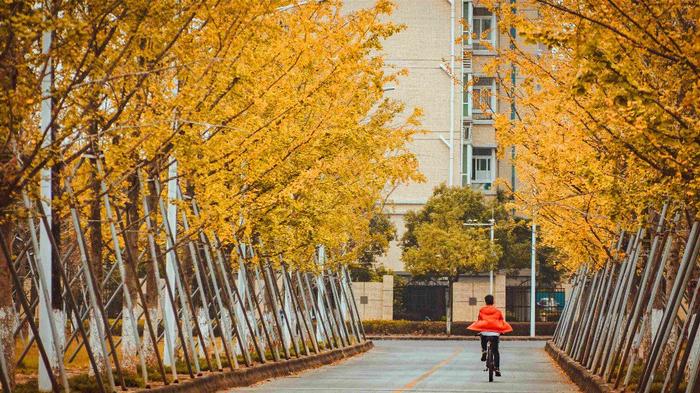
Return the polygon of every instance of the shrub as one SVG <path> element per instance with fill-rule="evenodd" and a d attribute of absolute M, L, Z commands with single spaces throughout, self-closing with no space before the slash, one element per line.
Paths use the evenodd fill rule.
<path fill-rule="evenodd" d="M 443 321 L 419 321 L 397 320 L 368 320 L 362 322 L 366 333 L 370 335 L 445 335 L 446 323 Z M 477 334 L 467 329 L 471 322 L 453 322 L 451 329 L 452 335 L 457 336 L 467 336 Z M 536 322 L 536 334 L 540 336 L 549 336 L 553 335 L 557 322 Z M 507 334 L 514 336 L 529 336 L 529 331 L 530 327 L 528 322 L 509 322 L 513 328 L 513 332 Z"/>

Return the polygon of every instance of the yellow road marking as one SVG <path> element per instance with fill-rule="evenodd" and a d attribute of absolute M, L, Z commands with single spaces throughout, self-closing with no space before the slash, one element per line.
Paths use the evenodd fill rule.
<path fill-rule="evenodd" d="M 455 358 L 460 354 L 463 348 L 459 347 L 461 348 L 456 348 L 454 352 L 450 356 L 434 366 L 429 370 L 412 380 L 401 388 L 392 393 L 400 393 L 414 388 L 416 385 L 424 380 L 434 373 L 439 369 L 448 364 Z"/>

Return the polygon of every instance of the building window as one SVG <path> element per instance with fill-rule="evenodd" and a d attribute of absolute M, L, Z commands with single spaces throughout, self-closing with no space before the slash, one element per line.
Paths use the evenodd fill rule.
<path fill-rule="evenodd" d="M 473 148 L 472 161 L 472 172 L 471 176 L 472 182 L 479 183 L 491 183 L 495 178 L 495 149 L 491 148 L 477 148 Z"/>
<path fill-rule="evenodd" d="M 473 12 L 471 25 L 472 29 L 473 45 L 473 50 L 492 50 L 496 45 L 496 41 L 495 37 L 496 33 L 495 24 L 495 15 L 486 8 L 482 7 L 474 7 Z"/>
<path fill-rule="evenodd" d="M 471 183 L 492 183 L 495 179 L 495 171 L 496 167 L 495 150 L 494 148 L 485 148 L 476 147 L 472 148 L 471 167 Z M 468 157 L 466 157 L 467 153 L 467 149 L 463 149 L 465 157 L 463 157 L 463 174 L 467 174 L 469 169 L 467 167 Z M 465 177 L 463 175 L 463 185 L 467 184 Z"/>
<path fill-rule="evenodd" d="M 462 185 L 466 187 L 469 183 L 476 184 L 485 184 L 484 189 L 490 189 L 490 185 L 496 179 L 496 165 L 495 148 L 475 147 L 472 148 L 471 163 L 471 168 L 468 167 L 469 158 L 467 145 L 462 150 L 463 157 L 462 160 Z M 467 176 L 471 177 L 469 180 Z"/>
<path fill-rule="evenodd" d="M 496 89 L 495 78 L 489 77 L 475 77 L 472 88 L 472 113 L 474 120 L 488 120 L 492 119 L 492 115 L 496 110 Z"/>
<path fill-rule="evenodd" d="M 472 181 L 481 183 L 482 182 L 491 182 L 491 156 L 473 156 L 472 177 Z"/>

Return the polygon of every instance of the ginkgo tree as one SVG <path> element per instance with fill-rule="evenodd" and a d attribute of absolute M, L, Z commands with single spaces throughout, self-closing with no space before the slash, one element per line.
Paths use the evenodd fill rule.
<path fill-rule="evenodd" d="M 698 171 L 700 167 L 699 111 L 700 95 L 698 67 L 700 63 L 697 4 L 681 0 L 660 2 L 577 0 L 566 1 L 528 0 L 513 2 L 486 0 L 485 4 L 498 15 L 500 34 L 511 42 L 493 49 L 499 54 L 486 69 L 499 78 L 501 99 L 514 105 L 514 120 L 507 114 L 497 115 L 496 126 L 500 146 L 516 146 L 515 167 L 522 185 L 514 195 L 520 211 L 534 217 L 542 229 L 545 242 L 564 252 L 566 262 L 573 268 L 585 263 L 601 264 L 608 256 L 607 250 L 619 229 L 629 229 L 648 218 L 650 211 L 658 210 L 667 200 L 682 219 L 677 230 L 687 231 L 700 210 Z"/>
<path fill-rule="evenodd" d="M 485 220 L 491 215 L 491 209 L 481 193 L 467 188 L 441 186 L 435 189 L 433 194 L 420 211 L 408 213 L 405 219 L 407 229 L 402 238 L 403 248 L 402 259 L 408 272 L 415 276 L 447 280 L 446 333 L 450 334 L 452 318 L 452 310 L 453 284 L 458 281 L 461 275 L 480 273 L 495 268 L 502 254 L 501 245 L 490 241 L 488 233 L 482 228 L 464 226 L 468 220 Z"/>
<path fill-rule="evenodd" d="M 0 85 L 4 105 L 0 109 L 0 223 L 5 234 L 18 230 L 18 218 L 23 217 L 21 198 L 25 191 L 33 201 L 39 198 L 39 171 L 54 167 L 56 190 L 65 190 L 69 181 L 72 194 L 54 194 L 55 226 L 59 235 L 70 205 L 76 208 L 86 235 L 89 259 L 98 280 L 106 263 L 115 263 L 104 197 L 108 194 L 124 228 L 125 296 L 136 299 L 137 285 L 130 271 L 146 272 L 146 306 L 149 312 L 158 304 L 159 287 L 151 266 L 137 257 L 149 247 L 143 217 L 147 215 L 157 226 L 163 223 L 157 204 L 164 192 L 169 170 L 175 162 L 184 200 L 171 202 L 186 211 L 196 199 L 200 214 L 192 219 L 190 231 L 178 234 L 179 243 L 203 230 L 233 253 L 238 242 L 255 242 L 262 254 L 278 264 L 279 256 L 294 269 L 314 269 L 314 254 L 319 243 L 326 246 L 331 264 L 352 262 L 372 238 L 368 229 L 385 188 L 420 178 L 415 157 L 406 146 L 419 124 L 420 112 L 383 97 L 383 85 L 396 82 L 399 72 L 387 71 L 381 53 L 382 41 L 403 28 L 383 20 L 394 9 L 391 2 L 382 0 L 368 8 L 347 12 L 340 0 L 300 3 L 283 0 L 235 1 L 186 0 L 150 2 L 126 0 L 105 3 L 87 0 L 82 2 L 51 2 L 35 7 L 24 2 L 5 2 L 0 5 Z M 121 349 L 124 369 L 136 368 L 136 340 L 124 333 Z M 51 127 L 39 128 L 39 106 L 43 98 L 51 101 Z M 0 330 L 7 364 L 14 364 L 12 335 Z M 0 322 L 10 327 L 15 316 L 8 292 Z M 40 80 L 52 64 L 50 97 L 42 97 Z M 12 289 L 4 256 L 0 263 L 0 285 L 7 291 Z M 157 256 L 167 251 L 166 238 L 160 236 L 153 245 Z M 52 35 L 51 45 L 41 52 L 43 33 Z M 175 251 L 187 262 L 184 246 Z M 146 352 L 153 351 L 152 344 L 141 342 Z M 64 234 L 66 243 L 74 240 L 74 234 Z M 145 212 L 143 200 L 150 201 L 150 212 Z M 99 323 L 90 315 L 91 329 Z M 124 300 L 124 316 L 131 313 Z M 78 264 L 75 257 L 65 263 Z"/>

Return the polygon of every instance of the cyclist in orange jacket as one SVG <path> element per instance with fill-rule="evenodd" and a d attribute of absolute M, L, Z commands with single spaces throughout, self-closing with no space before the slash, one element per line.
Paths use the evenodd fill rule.
<path fill-rule="evenodd" d="M 494 306 L 494 297 L 490 294 L 484 297 L 486 305 L 482 307 L 479 311 L 478 319 L 467 328 L 467 329 L 479 332 L 481 337 L 481 342 L 482 352 L 481 361 L 486 361 L 487 342 L 490 340 L 492 344 L 492 350 L 494 355 L 495 371 L 496 376 L 500 377 L 500 356 L 498 348 L 500 334 L 510 333 L 514 329 L 506 322 L 501 311 Z"/>

